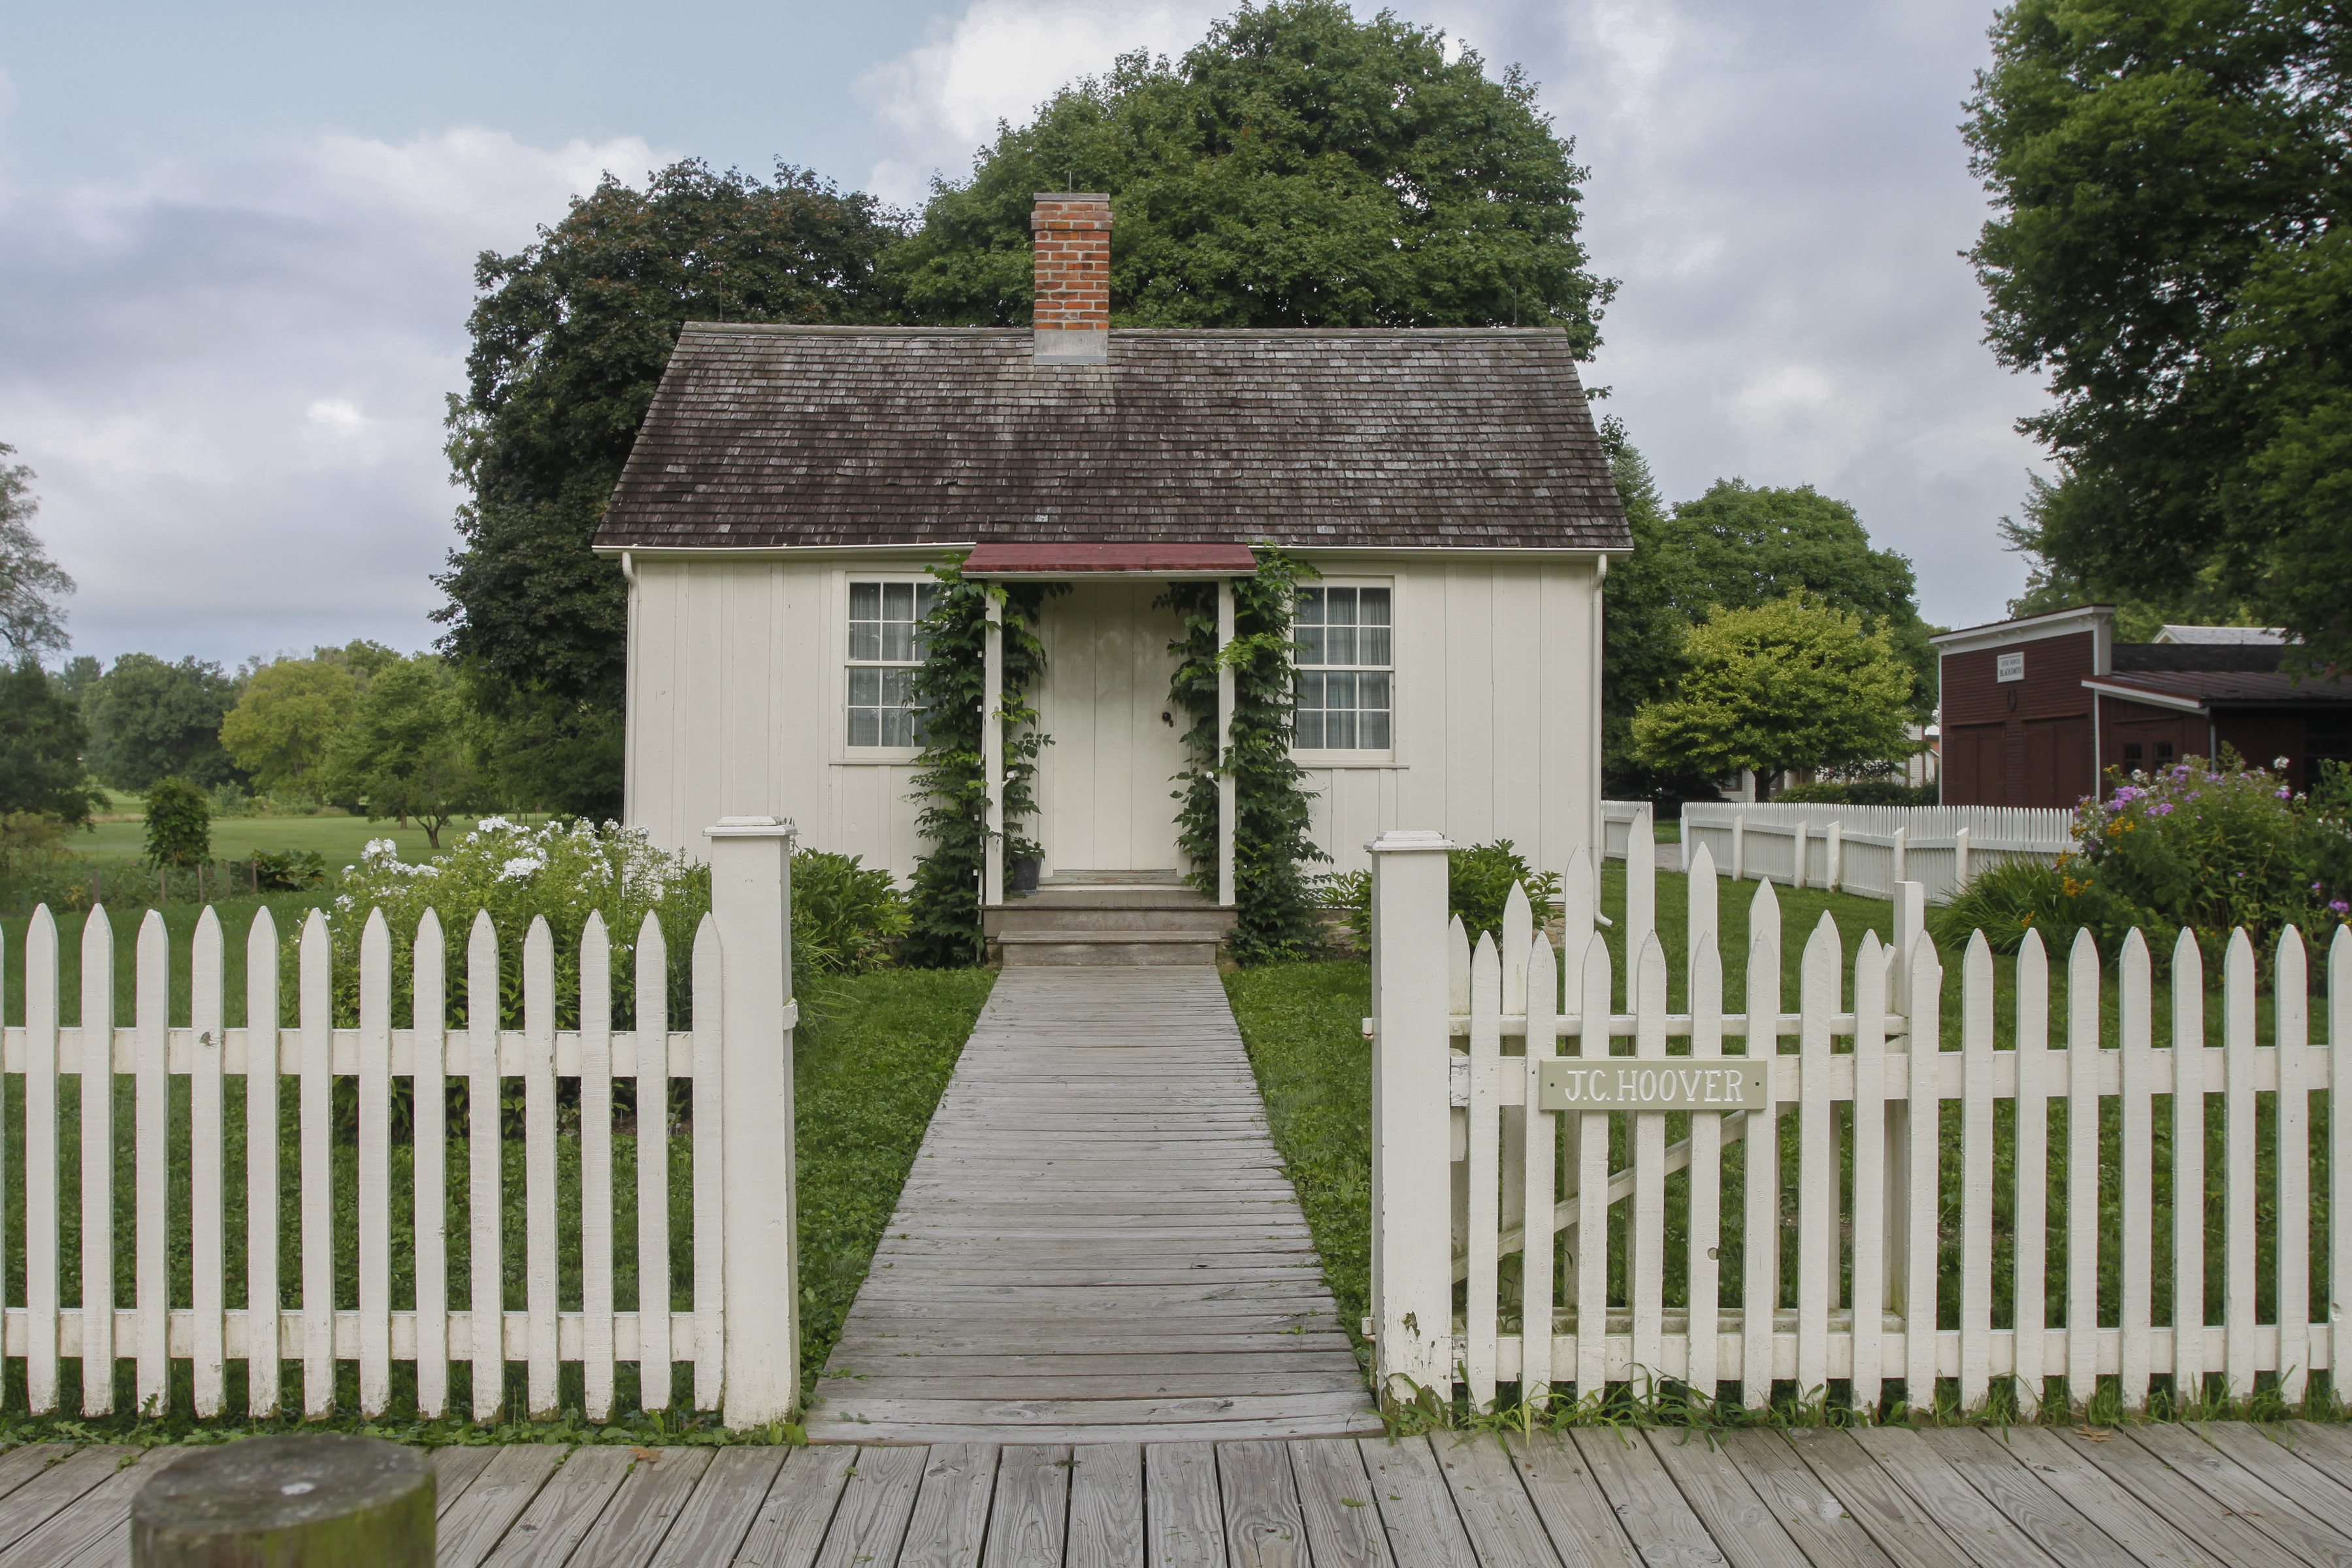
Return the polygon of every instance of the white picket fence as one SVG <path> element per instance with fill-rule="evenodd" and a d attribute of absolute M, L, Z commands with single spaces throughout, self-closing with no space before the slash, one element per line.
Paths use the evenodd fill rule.
<path fill-rule="evenodd" d="M 1593 866 L 1581 849 L 1566 872 L 1568 976 L 1521 896 L 1474 949 L 1448 915 L 1443 837 L 1394 831 L 1373 843 L 1374 1100 L 1372 1319 L 1378 1378 L 1388 1397 L 1459 1390 L 1482 1407 L 1509 1383 L 1540 1404 L 1566 1383 L 1583 1397 L 1609 1383 L 1678 1380 L 1708 1395 L 1733 1381 L 1752 1408 L 1779 1379 L 1816 1398 L 1831 1379 L 1851 1379 L 1856 1405 L 1875 1406 L 1892 1379 L 1916 1403 L 1945 1377 L 1972 1410 L 2005 1377 L 2032 1411 L 2053 1377 L 2078 1404 L 2112 1374 L 2128 1408 L 2145 1405 L 2152 1376 L 2220 1374 L 2233 1397 L 2272 1372 L 2287 1399 L 2352 1353 L 2336 1328 L 2352 1295 L 2352 1114 L 2326 1117 L 2326 1234 L 2314 1233 L 2311 1095 L 2331 1095 L 2352 1076 L 2352 930 L 2339 928 L 2328 951 L 2326 1040 L 2310 1042 L 2304 942 L 2292 929 L 2277 943 L 2273 1043 L 2257 1041 L 2255 952 L 2242 931 L 2228 943 L 2218 1046 L 2205 1038 L 2204 957 L 2186 931 L 2172 946 L 2175 1010 L 2168 1045 L 2153 1039 L 2150 950 L 2136 931 L 2120 955 L 2118 1030 L 2101 1037 L 2101 958 L 2086 936 L 2068 953 L 2063 1048 L 2053 1049 L 2048 954 L 2029 936 L 2009 999 L 1995 996 L 1995 961 L 1979 934 L 1965 953 L 1960 1050 L 1940 1046 L 1941 957 L 1920 931 L 1924 889 L 1898 887 L 1893 943 L 1868 932 L 1850 952 L 1828 916 L 1804 938 L 1796 1011 L 1784 1011 L 1779 900 L 1769 881 L 1752 898 L 1744 1012 L 1726 1012 L 1709 851 L 1695 852 L 1685 1011 L 1668 1010 L 1668 962 L 1638 887 L 1620 917 L 1633 960 L 1622 985 L 1596 923 Z M 1687 1086 L 1710 1064 L 1769 1058 L 1770 1111 L 1559 1111 L 1539 1108 L 1544 1060 L 1605 1057 L 1620 1093 L 1672 1067 Z M 2209 1237 L 2203 1202 L 2164 1209 L 2156 1201 L 2158 1097 L 2165 1097 L 2172 1192 L 2224 1194 L 2222 1226 Z M 1996 1103 L 2014 1103 L 2011 1224 L 1996 1241 Z M 2273 1310 L 2257 1317 L 2258 1225 L 2273 1238 Z M 1666 1236 L 1681 1223 L 1685 1285 L 1666 1292 Z M 2008 1323 L 1995 1327 L 1996 1261 L 2014 1270 Z M 2207 1100 L 2219 1096 L 2224 1154 L 2209 1171 Z M 1796 1165 L 1793 1239 L 1783 1236 L 1783 1153 Z M 2102 1160 L 2101 1100 L 2120 1102 L 2119 1140 Z M 2102 1192 L 2120 1204 L 2120 1246 L 2101 1238 Z M 2257 1221 L 2263 1152 L 2276 1162 L 2271 1214 Z M 1998 1007 L 2013 1009 L 2016 1049 L 1994 1049 Z M 2165 1237 L 2177 1264 L 2161 1296 L 2152 1268 Z M 1944 1100 L 1958 1103 L 1956 1163 L 1942 1133 Z M 2257 1148 L 2257 1097 L 2270 1097 L 2271 1149 Z M 2051 1183 L 2066 1194 L 2063 1233 L 2048 1223 Z M 1611 1121 L 1622 1114 L 1626 1163 L 1612 1169 Z M 1953 1307 L 1937 1317 L 1938 1274 L 1957 1276 Z M 2221 1316 L 2207 1316 L 2207 1268 L 2220 1272 Z M 2053 1268 L 2065 1270 L 2063 1302 L 2044 1304 Z M 1744 1188 L 1733 1213 L 1722 1201 L 1730 1171 Z M 2063 1112 L 2063 1142 L 2051 1146 L 2051 1107 Z M 1612 1245 L 1610 1215 L 1622 1203 L 1627 1222 Z M 2101 1321 L 2103 1286 L 2120 1310 Z M 1670 1205 L 1667 1176 L 1688 1172 Z"/>
<path fill-rule="evenodd" d="M 171 947 L 161 915 L 149 910 L 136 935 L 134 1021 L 116 1025 L 113 921 L 95 908 L 80 930 L 79 1024 L 60 1026 L 59 929 L 45 905 L 32 917 L 23 953 L 25 1023 L 0 1030 L 0 1066 L 22 1078 L 24 1169 L 0 1175 L 25 1191 L 24 1276 L 8 1281 L 0 1354 L 23 1359 L 33 1414 L 58 1408 L 60 1361 L 79 1359 L 84 1415 L 113 1412 L 117 1356 L 133 1361 L 137 1408 L 165 1412 L 174 1359 L 192 1363 L 194 1415 L 223 1413 L 229 1362 L 247 1363 L 247 1409 L 263 1416 L 280 1408 L 281 1361 L 299 1363 L 305 1415 L 332 1413 L 337 1361 L 357 1363 L 361 1411 L 376 1416 L 390 1407 L 394 1363 L 414 1362 L 418 1413 L 431 1419 L 448 1413 L 451 1363 L 470 1363 L 474 1419 L 499 1415 L 508 1362 L 525 1365 L 529 1415 L 555 1415 L 561 1363 L 582 1363 L 591 1420 L 612 1414 L 616 1363 L 638 1363 L 644 1408 L 667 1406 L 674 1363 L 693 1366 L 694 1403 L 740 1429 L 788 1417 L 797 1404 L 799 1336 L 793 1219 L 790 823 L 742 817 L 712 827 L 713 907 L 693 941 L 691 1030 L 667 1027 L 667 956 L 659 922 L 649 915 L 636 939 L 635 1028 L 613 1026 L 610 935 L 593 914 L 581 941 L 579 1029 L 558 1031 L 553 939 L 535 918 L 522 945 L 523 1027 L 446 1026 L 446 937 L 429 911 L 414 935 L 413 1028 L 392 1028 L 393 931 L 371 910 L 361 939 L 359 1026 L 332 1026 L 333 957 L 325 917 L 311 910 L 298 942 L 297 1025 L 280 1028 L 279 934 L 264 909 L 247 935 L 245 1026 L 226 1016 L 223 929 L 209 907 L 194 933 L 188 1018 L 169 1017 Z M 85 1222 L 78 1259 L 60 1250 L 60 1194 L 77 1185 L 82 1216 L 115 1215 L 115 1081 L 131 1083 L 134 1285 L 129 1302 L 115 1300 L 115 1227 Z M 559 1310 L 557 1082 L 578 1081 L 582 1310 Z M 449 1309 L 446 1084 L 468 1084 L 468 1307 Z M 235 1092 L 246 1104 L 244 1300 L 227 1298 L 225 1107 Z M 613 1084 L 631 1079 L 656 1131 L 635 1139 L 636 1214 L 614 1215 Z M 524 1083 L 524 1218 L 519 1236 L 502 1227 L 501 1079 Z M 170 1304 L 171 1167 L 185 1149 L 193 1301 Z M 691 1182 L 693 1306 L 671 1310 L 670 1193 L 675 1181 Z M 355 1193 L 335 1193 L 333 1107 L 337 1079 L 355 1079 L 358 1111 Z M 394 1204 L 392 1089 L 402 1079 L 413 1086 L 413 1204 Z M 468 997 L 500 995 L 498 933 L 483 913 L 465 939 Z M 691 1173 L 673 1173 L 665 1112 L 672 1079 L 693 1085 Z M 623 1307 L 613 1299 L 615 1223 L 636 1226 L 641 1300 Z M 299 1219 L 299 1279 L 280 1289 L 279 1199 L 290 1185 Z M 337 1228 L 356 1226 L 357 1307 L 335 1306 Z M 506 1310 L 502 1258 L 521 1249 L 527 1306 Z M 295 1095 L 299 1140 L 290 1162 L 278 1142 L 281 1093 Z M 178 1148 L 167 1118 L 175 1078 L 185 1079 L 190 1130 Z M 414 1305 L 394 1304 L 394 1252 L 412 1263 Z M 68 1117 L 78 1122 L 78 1162 L 60 1147 Z"/>
<path fill-rule="evenodd" d="M 2030 858 L 2046 864 L 2073 848 L 2074 812 L 2063 809 L 1937 806 L 1915 807 L 1762 804 L 1685 804 L 1681 830 L 1686 868 L 1698 847 L 1709 848 L 1717 872 L 1740 881 L 1752 878 L 1794 886 L 1825 888 L 1888 900 L 1900 883 L 1920 882 L 1929 902 L 1943 902 L 1971 876 L 2001 860 Z"/>

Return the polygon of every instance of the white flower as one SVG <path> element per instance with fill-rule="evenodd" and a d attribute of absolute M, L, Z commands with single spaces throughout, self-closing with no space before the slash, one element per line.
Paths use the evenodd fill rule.
<path fill-rule="evenodd" d="M 492 816 L 479 819 L 475 832 L 468 835 L 469 841 L 485 834 L 513 831 L 514 826 L 509 820 L 500 816 Z"/>
<path fill-rule="evenodd" d="M 397 862 L 398 847 L 394 840 L 388 838 L 368 840 L 363 848 L 362 858 L 363 863 L 383 859 Z"/>
<path fill-rule="evenodd" d="M 499 874 L 499 880 L 524 880 L 545 868 L 544 858 L 524 855 L 507 859 Z"/>

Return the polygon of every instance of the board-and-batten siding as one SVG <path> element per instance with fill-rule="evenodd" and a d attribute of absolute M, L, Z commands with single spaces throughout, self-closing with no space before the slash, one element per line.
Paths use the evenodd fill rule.
<path fill-rule="evenodd" d="M 626 816 L 666 847 L 704 855 L 703 828 L 723 816 L 773 813 L 795 819 L 804 847 L 857 855 L 906 877 L 920 851 L 909 765 L 844 761 L 842 751 L 843 582 L 848 575 L 920 569 L 900 553 L 864 563 L 832 554 L 814 559 L 682 560 L 639 555 L 634 563 Z M 1557 865 L 1591 835 L 1598 790 L 1593 569 L 1590 560 L 1456 561 L 1352 552 L 1312 559 L 1335 580 L 1392 579 L 1396 592 L 1395 749 L 1389 765 L 1309 768 L 1314 836 L 1341 870 L 1362 868 L 1365 841 L 1402 822 L 1436 823 L 1461 843 L 1509 837 L 1534 865 Z"/>

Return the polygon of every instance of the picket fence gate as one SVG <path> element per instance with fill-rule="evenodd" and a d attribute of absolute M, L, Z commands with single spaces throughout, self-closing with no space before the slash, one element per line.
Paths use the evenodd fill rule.
<path fill-rule="evenodd" d="M 2046 865 L 2073 849 L 2074 812 L 2068 809 L 1954 806 L 1908 807 L 1800 804 L 1690 804 L 1684 805 L 1680 823 L 1686 869 L 1698 847 L 1709 849 L 1717 871 L 1736 880 L 1768 879 L 1800 888 L 1819 887 L 1890 900 L 1904 881 L 1920 883 L 1929 902 L 1943 903 L 1974 875 L 2005 859 L 2032 859 Z"/>
<path fill-rule="evenodd" d="M 530 1416 L 556 1415 L 560 1363 L 582 1363 L 590 1420 L 611 1415 L 616 1363 L 638 1363 L 645 1409 L 668 1406 L 673 1363 L 693 1366 L 694 1403 L 742 1429 L 789 1417 L 797 1405 L 799 1331 L 793 1225 L 789 822 L 733 817 L 710 829 L 713 902 L 693 939 L 691 1029 L 668 1028 L 667 944 L 651 914 L 637 935 L 635 1028 L 613 1027 L 610 933 L 593 913 L 580 943 L 579 1029 L 557 1030 L 553 938 L 535 917 L 522 944 L 522 1028 L 446 1025 L 446 935 L 429 910 L 414 936 L 413 1028 L 392 1028 L 393 934 L 379 910 L 368 911 L 360 942 L 359 1026 L 332 1026 L 333 957 L 326 917 L 311 910 L 297 942 L 297 1024 L 281 1028 L 278 931 L 264 908 L 247 936 L 245 1027 L 232 1026 L 224 1008 L 225 934 L 212 907 L 201 912 L 191 952 L 189 1019 L 169 1017 L 171 947 L 161 914 L 148 910 L 136 935 L 134 1021 L 115 1024 L 115 930 L 103 908 L 91 909 L 80 930 L 80 1023 L 60 1026 L 59 928 L 46 905 L 32 915 L 24 949 L 25 1024 L 0 1029 L 0 1067 L 22 1079 L 24 1169 L 9 1172 L 0 1140 L 0 1190 L 21 1182 L 25 1195 L 22 1282 L 6 1279 L 0 1354 L 23 1360 L 33 1414 L 58 1410 L 60 1361 L 80 1360 L 84 1415 L 113 1413 L 117 1357 L 132 1361 L 136 1408 L 165 1414 L 173 1360 L 191 1362 L 194 1415 L 223 1413 L 229 1362 L 247 1363 L 247 1409 L 259 1417 L 279 1410 L 282 1361 L 300 1363 L 304 1415 L 333 1413 L 336 1362 L 356 1362 L 362 1413 L 387 1411 L 394 1362 L 414 1362 L 419 1415 L 448 1415 L 450 1363 L 471 1363 L 473 1419 L 499 1415 L 508 1362 L 523 1363 Z M 115 1080 L 131 1082 L 134 1286 L 130 1302 L 115 1300 L 115 1227 L 84 1223 L 78 1260 L 60 1249 L 60 1193 L 76 1184 L 82 1215 L 115 1215 Z M 583 1309 L 559 1310 L 557 1082 L 578 1080 Z M 692 1309 L 671 1310 L 669 1080 L 691 1083 Z M 446 1083 L 469 1085 L 467 1309 L 448 1309 Z M 524 1310 L 505 1309 L 502 1258 L 518 1238 L 502 1229 L 501 1078 L 524 1083 Z M 187 1080 L 192 1302 L 169 1304 L 172 1079 Z M 233 1092 L 246 1104 L 247 1287 L 242 1303 L 227 1300 L 224 1109 Z M 614 1079 L 633 1079 L 659 1131 L 636 1140 L 637 1213 L 614 1214 Z M 392 1198 L 392 1085 L 401 1078 L 413 1082 L 413 1226 L 396 1234 Z M 356 1081 L 356 1188 L 346 1221 L 333 1187 L 336 1079 Z M 499 937 L 485 911 L 465 936 L 468 997 L 500 995 Z M 637 1228 L 642 1300 L 625 1310 L 613 1300 L 615 1223 Z M 279 1209 L 289 1184 L 300 1219 L 298 1305 L 281 1306 Z M 334 1306 L 337 1226 L 356 1226 L 357 1307 Z M 276 1138 L 289 1077 L 299 1131 L 291 1172 Z M 413 1263 L 415 1306 L 392 1305 L 394 1248 Z M 79 1168 L 68 1169 L 58 1134 L 70 1116 L 79 1134 Z M 60 1305 L 67 1283 L 79 1284 L 79 1306 Z"/>
<path fill-rule="evenodd" d="M 2203 955 L 2185 930 L 2172 946 L 2172 1037 L 2154 1043 L 2150 950 L 2136 931 L 2121 952 L 2116 1038 L 2101 1038 L 2101 957 L 2086 934 L 2068 952 L 2063 1049 L 2053 1049 L 2048 953 L 2031 933 L 2014 968 L 2015 1050 L 1995 1050 L 1995 961 L 1980 932 L 1963 956 L 1961 1049 L 1941 1048 L 1942 960 L 1922 929 L 1924 889 L 1897 887 L 1892 943 L 1867 931 L 1849 957 L 1829 916 L 1804 938 L 1797 1011 L 1783 1011 L 1779 899 L 1767 881 L 1750 903 L 1745 1012 L 1725 1012 L 1713 872 L 1702 846 L 1691 879 L 1687 1012 L 1669 1012 L 1667 963 L 1641 888 L 1628 890 L 1623 991 L 1600 937 L 1592 862 L 1580 848 L 1565 873 L 1565 1006 L 1558 956 L 1520 893 L 1475 949 L 1447 912 L 1446 840 L 1433 832 L 1388 832 L 1373 850 L 1373 1323 L 1376 1372 L 1384 1398 L 1459 1391 L 1483 1408 L 1509 1383 L 1540 1405 L 1563 1383 L 1587 1397 L 1609 1383 L 1680 1382 L 1711 1397 L 1727 1382 L 1757 1408 L 1780 1379 L 1809 1399 L 1850 1378 L 1856 1406 L 1876 1406 L 1890 1381 L 1923 1403 L 1939 1378 L 1956 1379 L 1962 1406 L 1981 1407 L 1995 1378 L 2013 1377 L 2022 1409 L 2037 1409 L 2049 1377 L 2078 1405 L 2110 1374 L 2128 1408 L 2144 1406 L 2155 1374 L 2201 1393 L 2208 1373 L 2241 1398 L 2268 1372 L 2289 1401 L 2352 1352 L 2336 1333 L 2352 1293 L 2352 1115 L 2326 1117 L 2326 1234 L 2313 1233 L 2311 1094 L 2333 1095 L 2352 1075 L 2352 928 L 2339 927 L 2327 952 L 2326 1041 L 2310 1042 L 2304 940 L 2289 928 L 2275 948 L 2273 1043 L 2258 1043 L 2255 952 L 2240 931 L 2224 953 L 2220 1045 L 2206 1043 Z M 1682 1078 L 1767 1057 L 1770 1110 L 1686 1111 L 1688 1137 L 1668 1146 L 1668 1112 L 1541 1110 L 1545 1058 L 1605 1057 L 1616 1090 L 1638 1093 L 1643 1070 Z M 2064 1174 L 2017 1182 L 2004 1253 L 2015 1279 L 2008 1327 L 1995 1327 L 1996 1102 L 2013 1101 L 2012 1171 Z M 2268 1096 L 2275 1166 L 2273 1310 L 2257 1321 L 2258 1096 Z M 2203 1202 L 2158 1212 L 2155 1160 L 2157 1097 L 2168 1097 L 2173 1191 L 2223 1194 L 2221 1234 L 2209 1239 Z M 1686 1289 L 1666 1299 L 1664 1242 L 1674 1218 L 1685 1225 Z M 1783 1258 L 1782 1150 L 1794 1139 L 1793 1258 Z M 2120 1100 L 2116 1166 L 2103 1173 L 2099 1101 Z M 2207 1097 L 2221 1097 L 2225 1156 L 2207 1169 Z M 2102 1182 L 2120 1204 L 2120 1246 L 2102 1243 Z M 2169 1291 L 2156 1292 L 2151 1258 L 2167 1235 L 2176 1261 Z M 1957 1171 L 1947 1170 L 1943 1102 L 1959 1104 Z M 2076 1260 L 2054 1313 L 2044 1300 L 2053 1261 Z M 1630 1117 L 1627 1166 L 1611 1169 L 1611 1121 Z M 1608 1041 L 1632 1040 L 1630 1058 L 1591 1047 L 1586 1021 L 1605 1018 Z M 1724 1173 L 1734 1160 L 1745 1190 L 1737 1213 L 1723 1212 Z M 2207 1320 L 2209 1246 L 2221 1269 L 2221 1318 Z M 1958 1310 L 1937 1318 L 1939 1272 L 1955 1269 Z M 2065 1193 L 2063 1234 L 2048 1226 L 2050 1181 Z M 1685 1197 L 1669 1209 L 1666 1176 L 1687 1170 Z M 1718 1253 L 1737 1242 L 1740 1275 L 1724 1279 Z M 2116 1286 L 2116 1321 L 2100 1322 L 2102 1284 Z M 2062 1144 L 2051 1145 L 2051 1105 L 2066 1110 Z M 1850 1161 L 1852 1213 L 1841 1214 L 1841 1167 Z M 1611 1208 L 1622 1203 L 1626 1222 L 1612 1258 Z M 2323 1313 L 2309 1310 L 2315 1277 L 2326 1286 Z"/>

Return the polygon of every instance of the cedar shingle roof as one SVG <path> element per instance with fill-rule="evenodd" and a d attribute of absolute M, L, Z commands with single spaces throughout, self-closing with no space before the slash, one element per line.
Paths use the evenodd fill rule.
<path fill-rule="evenodd" d="M 1629 550 L 1632 542 L 1565 337 L 1555 331 L 1113 331 L 1108 366 L 1034 366 L 1028 330 L 880 329 L 688 323 L 597 534 L 598 546 L 796 546 L 998 541 L 1225 542 Z"/>

